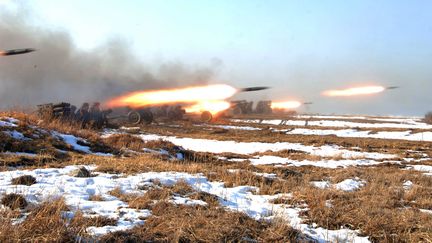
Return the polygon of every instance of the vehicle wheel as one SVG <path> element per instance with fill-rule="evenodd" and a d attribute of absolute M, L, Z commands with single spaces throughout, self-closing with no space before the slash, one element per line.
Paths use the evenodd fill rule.
<path fill-rule="evenodd" d="M 144 110 L 140 112 L 141 114 L 141 122 L 147 125 L 152 123 L 153 121 L 153 113 L 151 111 L 147 110 Z"/>
<path fill-rule="evenodd" d="M 209 122 L 213 119 L 213 115 L 208 111 L 205 111 L 201 113 L 201 121 L 204 122 Z"/>
<path fill-rule="evenodd" d="M 233 113 L 235 115 L 241 115 L 243 113 L 241 108 L 237 106 L 235 108 L 234 106 Z"/>
<path fill-rule="evenodd" d="M 139 112 L 135 111 L 130 111 L 128 114 L 128 121 L 129 123 L 137 125 L 137 124 L 141 123 L 142 118 Z"/>

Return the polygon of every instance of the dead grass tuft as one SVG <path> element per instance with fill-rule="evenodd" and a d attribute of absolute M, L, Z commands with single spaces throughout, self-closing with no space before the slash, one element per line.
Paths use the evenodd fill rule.
<path fill-rule="evenodd" d="M 142 151 L 142 150 L 145 146 L 145 142 L 141 139 L 135 136 L 128 134 L 116 134 L 114 135 L 113 135 L 103 139 L 103 142 L 108 145 L 119 150 L 126 149 L 124 148 L 129 149 L 135 151 Z"/>
<path fill-rule="evenodd" d="M 17 177 L 12 179 L 11 181 L 12 185 L 23 185 L 30 186 L 36 183 L 36 178 L 30 175 L 22 175 L 24 176 Z"/>
<path fill-rule="evenodd" d="M 91 195 L 88 200 L 91 201 L 105 201 L 105 199 L 99 194 L 93 194 L 95 195 Z"/>
<path fill-rule="evenodd" d="M 109 226 L 113 226 L 117 225 L 118 220 L 117 219 L 101 216 L 85 216 L 81 211 L 77 211 L 79 212 L 76 212 L 70 223 L 70 227 L 75 228 L 86 228 L 91 226 L 98 227 Z"/>
<path fill-rule="evenodd" d="M 84 167 L 80 167 L 80 168 L 73 172 L 72 171 L 73 176 L 83 178 L 92 177 L 92 173 Z"/>
<path fill-rule="evenodd" d="M 186 181 L 182 180 L 181 180 L 177 182 L 171 189 L 172 192 L 179 195 L 185 196 L 195 191 L 193 189 Z"/>
<path fill-rule="evenodd" d="M 144 144 L 144 145 L 146 148 L 158 151 L 162 149 L 169 152 L 170 154 L 174 154 L 178 152 L 180 150 L 178 146 L 168 141 L 167 141 L 161 139 L 159 140 L 146 141 Z"/>
<path fill-rule="evenodd" d="M 11 193 L 3 196 L 1 200 L 1 204 L 12 209 L 22 209 L 26 208 L 28 204 L 26 199 L 21 195 L 13 193 Z"/>
<path fill-rule="evenodd" d="M 31 211 L 29 216 L 21 224 L 14 225 L 6 220 L 2 219 L 3 221 L 0 225 L 0 242 L 45 242 L 49 241 L 54 242 L 73 242 L 78 232 L 84 230 L 70 227 L 67 226 L 65 221 L 62 216 L 62 211 L 67 210 L 67 207 L 62 199 L 44 203 Z"/>

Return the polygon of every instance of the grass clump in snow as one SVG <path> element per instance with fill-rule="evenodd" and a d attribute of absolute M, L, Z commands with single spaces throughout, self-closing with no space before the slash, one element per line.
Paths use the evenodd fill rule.
<path fill-rule="evenodd" d="M 12 209 L 23 209 L 27 207 L 28 203 L 27 201 L 22 195 L 14 193 L 10 193 L 3 196 L 1 200 L 1 204 Z"/>
<path fill-rule="evenodd" d="M 84 167 L 80 167 L 80 168 L 72 172 L 72 175 L 75 177 L 86 178 L 91 177 L 93 176 L 91 172 L 86 168 Z"/>
<path fill-rule="evenodd" d="M 90 198 L 87 200 L 92 201 L 105 201 L 105 198 L 99 194 L 94 194 L 88 197 Z"/>
<path fill-rule="evenodd" d="M 113 226 L 117 225 L 118 220 L 113 218 L 102 216 L 85 216 L 81 211 L 77 211 L 79 212 L 76 212 L 70 223 L 70 226 L 75 227 L 73 226 L 77 227 L 86 228 L 91 226 L 98 227 L 109 226 Z"/>
<path fill-rule="evenodd" d="M 135 151 L 142 151 L 142 150 L 145 146 L 145 142 L 141 139 L 135 136 L 128 134 L 115 134 L 103 139 L 103 142 L 107 144 L 108 145 L 120 150 L 129 149 Z"/>
<path fill-rule="evenodd" d="M 11 182 L 12 185 L 23 185 L 30 186 L 36 183 L 36 178 L 30 175 L 24 175 L 12 179 Z"/>

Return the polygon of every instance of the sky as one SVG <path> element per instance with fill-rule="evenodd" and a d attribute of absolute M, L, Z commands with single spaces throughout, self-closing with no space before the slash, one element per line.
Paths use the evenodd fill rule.
<path fill-rule="evenodd" d="M 190 67 L 211 66 L 214 72 L 210 82 L 230 84 L 237 87 L 258 86 L 272 86 L 271 90 L 253 94 L 241 94 L 236 99 L 261 99 L 284 100 L 295 99 L 314 103 L 299 111 L 344 114 L 415 115 L 422 115 L 432 109 L 432 13 L 432 1 L 373 0 L 331 1 L 310 0 L 306 1 L 259 1 L 255 0 L 219 1 L 204 0 L 200 1 L 173 0 L 169 1 L 148 1 L 68 0 L 8 1 L 2 0 L 0 7 L 22 10 L 29 11 L 31 24 L 39 28 L 57 30 L 67 32 L 77 47 L 84 50 L 91 50 L 110 40 L 121 39 L 143 63 L 151 63 L 150 69 L 167 63 L 179 63 Z M 321 92 L 327 89 L 343 88 L 365 84 L 373 84 L 385 86 L 400 86 L 400 88 L 371 96 L 340 98 L 322 97 Z"/>

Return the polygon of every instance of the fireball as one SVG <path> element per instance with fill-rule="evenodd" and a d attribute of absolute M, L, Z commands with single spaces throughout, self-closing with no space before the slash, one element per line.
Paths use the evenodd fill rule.
<path fill-rule="evenodd" d="M 229 108 L 230 107 L 230 103 L 226 101 L 220 100 L 207 100 L 209 101 L 205 101 L 186 107 L 185 108 L 186 112 L 191 113 L 200 113 L 202 112 L 207 111 L 214 115 Z"/>
<path fill-rule="evenodd" d="M 326 96 L 337 97 L 357 96 L 358 95 L 369 95 L 378 93 L 382 92 L 386 89 L 385 88 L 381 86 L 365 86 L 361 87 L 357 87 L 345 89 L 335 90 L 328 90 L 323 92 L 322 94 Z"/>
<path fill-rule="evenodd" d="M 274 109 L 282 109 L 286 110 L 293 109 L 297 108 L 301 106 L 301 102 L 297 101 L 283 101 L 279 102 L 272 102 L 271 104 L 271 108 Z"/>
<path fill-rule="evenodd" d="M 109 100 L 105 105 L 112 108 L 128 106 L 133 108 L 137 108 L 155 105 L 163 105 L 180 103 L 202 105 L 213 108 L 214 102 L 210 101 L 219 101 L 224 100 L 234 95 L 238 91 L 231 86 L 223 84 L 213 84 L 215 85 L 198 86 L 175 89 L 148 91 L 140 91 L 134 92 Z"/>

